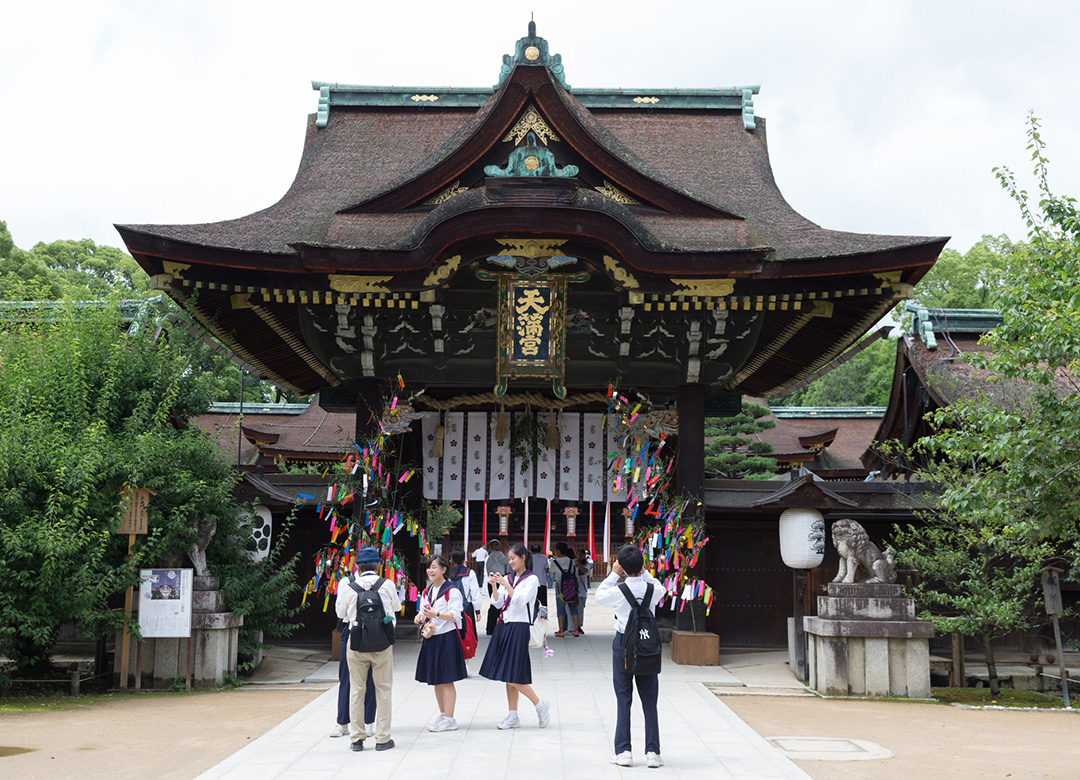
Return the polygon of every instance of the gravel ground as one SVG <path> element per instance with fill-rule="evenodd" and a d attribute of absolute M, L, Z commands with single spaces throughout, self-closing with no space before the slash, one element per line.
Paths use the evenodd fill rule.
<path fill-rule="evenodd" d="M 140 694 L 120 695 L 62 708 L 47 708 L 25 712 L 0 712 L 0 777 L 21 780 L 55 780 L 69 777 L 84 780 L 186 780 L 194 778 L 254 740 L 321 694 L 328 686 L 278 687 L 246 686 L 231 691 L 188 694 Z M 13 754 L 13 749 L 28 750 Z"/>
<path fill-rule="evenodd" d="M 806 773 L 823 780 L 896 780 L 910 778 L 948 778 L 952 780 L 1047 777 L 1068 780 L 1080 779 L 1080 712 L 977 710 L 937 704 L 894 701 L 837 700 L 753 696 L 723 696 L 722 701 L 763 737 L 796 736 L 843 738 L 873 742 L 891 751 L 895 757 L 882 760 L 837 761 L 795 761 Z"/>
<path fill-rule="evenodd" d="M 0 712 L 0 777 L 29 780 L 77 777 L 81 780 L 191 780 L 238 750 L 313 700 L 329 685 L 246 686 L 231 691 L 190 694 L 119 695 L 62 708 L 46 708 L 25 712 Z M 984 711 L 921 703 L 742 695 L 722 697 L 723 702 L 764 737 L 832 737 L 874 742 L 895 754 L 892 759 L 855 761 L 796 761 L 810 776 L 824 780 L 890 780 L 939 777 L 961 780 L 981 778 L 1080 778 L 1080 712 Z"/>

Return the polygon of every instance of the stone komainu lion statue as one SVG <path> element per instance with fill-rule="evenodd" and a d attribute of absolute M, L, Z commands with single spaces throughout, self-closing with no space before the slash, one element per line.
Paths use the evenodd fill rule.
<path fill-rule="evenodd" d="M 863 582 L 870 583 L 895 583 L 896 577 L 892 550 L 887 548 L 884 553 L 870 540 L 866 531 L 858 522 L 848 519 L 843 519 L 833 523 L 831 532 L 834 545 L 840 557 L 839 570 L 832 582 L 854 583 L 857 569 L 860 564 L 870 577 Z"/>

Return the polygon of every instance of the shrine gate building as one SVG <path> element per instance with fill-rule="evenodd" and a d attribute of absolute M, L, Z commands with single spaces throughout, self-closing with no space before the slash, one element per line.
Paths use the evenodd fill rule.
<path fill-rule="evenodd" d="M 896 305 L 931 267 L 947 239 L 845 233 L 821 228 L 792 210 L 777 188 L 770 166 L 764 119 L 755 113 L 756 86 L 693 90 L 571 88 L 572 73 L 530 24 L 487 88 L 366 87 L 316 82 L 317 110 L 308 119 L 303 156 L 293 185 L 274 206 L 237 219 L 205 225 L 117 225 L 129 251 L 163 291 L 191 309 L 200 324 L 258 376 L 304 395 L 318 393 L 324 410 L 354 413 L 362 436 L 400 376 L 422 418 L 405 437 L 402 455 L 423 466 L 413 499 L 470 501 L 475 546 L 483 506 L 514 504 L 513 536 L 523 532 L 526 513 L 539 525 L 552 503 L 564 538 L 566 506 L 612 515 L 612 541 L 623 540 L 618 492 L 604 482 L 605 459 L 614 446 L 602 423 L 609 384 L 663 411 L 679 452 L 674 483 L 681 494 L 698 497 L 716 531 L 702 567 L 734 553 L 752 560 L 769 538 L 780 510 L 798 499 L 831 506 L 825 494 L 739 502 L 704 478 L 704 418 L 737 410 L 743 394 L 766 399 L 783 393 L 832 362 Z M 559 446 L 526 451 L 498 434 L 501 415 L 510 430 L 557 431 Z M 725 524 L 750 522 L 758 530 L 748 546 L 725 534 Z M 783 628 L 738 633 L 750 644 L 783 641 Z M 775 592 L 791 601 L 789 580 L 780 576 Z"/>

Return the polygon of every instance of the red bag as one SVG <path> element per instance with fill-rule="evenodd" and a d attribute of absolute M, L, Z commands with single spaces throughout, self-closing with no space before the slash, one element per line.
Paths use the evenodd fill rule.
<path fill-rule="evenodd" d="M 463 613 L 462 618 L 462 628 L 459 633 L 465 660 L 467 661 L 475 657 L 478 644 L 475 628 L 475 620 L 473 615 L 468 613 Z"/>

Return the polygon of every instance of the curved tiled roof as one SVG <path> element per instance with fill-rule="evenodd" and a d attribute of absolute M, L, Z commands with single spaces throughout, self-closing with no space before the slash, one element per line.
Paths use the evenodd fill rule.
<path fill-rule="evenodd" d="M 867 331 L 932 265 L 947 239 L 854 234 L 822 229 L 796 212 L 783 198 L 772 175 L 763 120 L 752 114 L 752 87 L 636 95 L 623 90 L 570 92 L 547 63 L 527 63 L 522 47 L 497 90 L 420 90 L 319 84 L 320 108 L 310 117 L 295 181 L 276 204 L 244 217 L 210 224 L 117 226 L 131 253 L 161 288 L 185 305 L 195 300 L 196 319 L 234 352 L 281 386 L 307 393 L 342 380 L 307 327 L 307 303 L 345 305 L 343 288 L 361 290 L 351 306 L 381 305 L 381 295 L 391 296 L 391 309 L 453 299 L 459 274 L 495 251 L 505 237 L 561 238 L 584 263 L 606 275 L 631 305 L 641 307 L 636 323 L 664 319 L 667 298 L 698 290 L 679 306 L 758 313 L 754 352 L 725 353 L 740 364 L 727 373 L 705 370 L 715 388 L 773 395 L 810 375 Z M 507 133 L 533 109 L 558 137 L 535 151 L 546 159 L 536 175 L 491 176 L 492 165 L 502 171 L 514 146 Z M 464 360 L 453 362 L 458 384 L 480 381 Z M 601 370 L 590 362 L 601 353 L 582 343 L 579 365 Z M 399 366 L 386 356 L 380 369 L 424 372 L 417 363 Z M 687 382 L 701 375 L 699 363 L 686 362 Z M 421 349 L 416 360 L 439 365 Z M 723 339 L 718 319 L 709 338 Z M 574 177 L 552 174 L 577 167 Z M 364 374 L 374 376 L 369 353 Z"/>
<path fill-rule="evenodd" d="M 555 82 L 550 86 L 581 131 L 613 158 L 657 185 L 717 211 L 713 216 L 690 216 L 651 209 L 627 219 L 631 211 L 583 187 L 577 207 L 614 213 L 651 251 L 718 252 L 750 248 L 771 249 L 769 261 L 852 256 L 940 242 L 944 239 L 855 234 L 824 230 L 796 212 L 781 195 L 773 176 L 765 139 L 765 120 L 758 118 L 756 130 L 747 131 L 738 110 L 589 109 Z M 242 218 L 213 223 L 182 225 L 122 225 L 125 231 L 206 247 L 247 252 L 296 255 L 296 244 L 394 251 L 417 245 L 431 223 L 466 210 L 493 208 L 477 194 L 455 196 L 434 213 L 401 210 L 364 213 L 358 205 L 403 187 L 462 153 L 491 117 L 512 78 L 478 108 L 436 108 L 348 107 L 330 111 L 326 127 L 318 128 L 315 115 L 310 115 L 302 158 L 292 186 L 276 204 Z"/>

